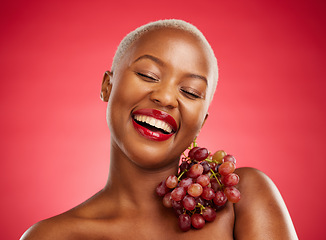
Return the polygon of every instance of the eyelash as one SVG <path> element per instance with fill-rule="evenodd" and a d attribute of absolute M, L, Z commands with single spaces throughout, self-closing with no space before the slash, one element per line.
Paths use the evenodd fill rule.
<path fill-rule="evenodd" d="M 203 97 L 201 95 L 194 92 L 195 91 L 191 91 L 184 89 L 180 89 L 181 92 L 187 97 L 191 99 L 198 99 Z M 151 76 L 138 72 L 136 72 L 137 75 L 148 80 L 149 81 L 155 81 L 155 82 L 159 80 Z"/>
<path fill-rule="evenodd" d="M 186 96 L 192 99 L 195 99 L 202 98 L 199 94 L 195 93 L 194 92 L 183 89 L 181 89 L 181 92 L 185 94 L 186 95 L 188 95 Z"/>
<path fill-rule="evenodd" d="M 157 81 L 159 80 L 153 77 L 142 73 L 136 72 L 137 75 L 143 78 L 145 78 L 151 81 Z"/>

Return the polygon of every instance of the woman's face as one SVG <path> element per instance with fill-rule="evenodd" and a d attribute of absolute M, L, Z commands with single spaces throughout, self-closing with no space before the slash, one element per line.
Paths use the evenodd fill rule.
<path fill-rule="evenodd" d="M 198 39 L 189 33 L 173 29 L 161 29 L 148 32 L 133 44 L 123 57 L 111 77 L 111 91 L 108 98 L 107 118 L 111 134 L 111 143 L 116 154 L 126 157 L 142 168 L 160 168 L 175 164 L 181 154 L 190 144 L 199 132 L 205 120 L 209 104 L 210 95 L 214 89 L 207 88 L 212 85 L 212 68 L 208 51 Z"/>

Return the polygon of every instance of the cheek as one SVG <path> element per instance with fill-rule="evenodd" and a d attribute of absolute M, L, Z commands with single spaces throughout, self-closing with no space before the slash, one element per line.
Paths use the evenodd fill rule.
<path fill-rule="evenodd" d="M 195 104 L 183 104 L 181 110 L 183 114 L 182 114 L 184 125 L 184 126 L 188 132 L 188 134 L 192 134 L 197 135 L 199 132 L 202 126 L 207 112 L 207 108 L 205 104 L 201 103 Z"/>
<path fill-rule="evenodd" d="M 110 130 L 112 130 L 112 124 L 117 125 L 126 124 L 128 120 L 130 120 L 129 116 L 131 112 L 137 105 L 146 95 L 147 89 L 142 85 L 140 85 L 140 82 L 132 76 L 126 74 L 126 75 L 119 79 L 114 79 L 112 87 L 111 94 L 108 100 L 107 115 L 107 120 Z"/>
<path fill-rule="evenodd" d="M 125 105 L 135 103 L 144 97 L 148 89 L 146 87 L 143 81 L 141 81 L 136 77 L 134 73 L 130 72 L 127 73 L 122 75 L 118 79 L 114 79 L 112 91 L 111 96 L 112 94 L 112 101 L 117 102 Z"/>

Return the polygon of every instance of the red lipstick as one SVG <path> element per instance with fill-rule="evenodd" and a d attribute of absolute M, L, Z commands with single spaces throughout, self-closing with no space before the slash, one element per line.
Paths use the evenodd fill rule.
<path fill-rule="evenodd" d="M 165 112 L 155 109 L 141 109 L 133 112 L 132 115 L 133 125 L 136 130 L 143 136 L 149 139 L 156 141 L 164 141 L 170 138 L 177 130 L 177 126 L 176 122 L 172 116 Z M 136 118 L 140 119 L 140 117 L 143 121 L 136 120 Z M 142 124 L 142 122 L 146 122 L 146 124 Z"/>

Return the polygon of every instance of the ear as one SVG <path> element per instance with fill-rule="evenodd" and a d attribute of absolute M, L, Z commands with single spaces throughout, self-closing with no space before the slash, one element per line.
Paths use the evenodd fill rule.
<path fill-rule="evenodd" d="M 209 113 L 207 112 L 205 116 L 204 120 L 201 127 L 203 127 L 208 117 Z"/>
<path fill-rule="evenodd" d="M 103 78 L 101 89 L 101 93 L 100 97 L 102 101 L 107 102 L 108 102 L 109 97 L 111 92 L 112 86 L 111 82 L 112 74 L 110 71 L 106 71 Z"/>

